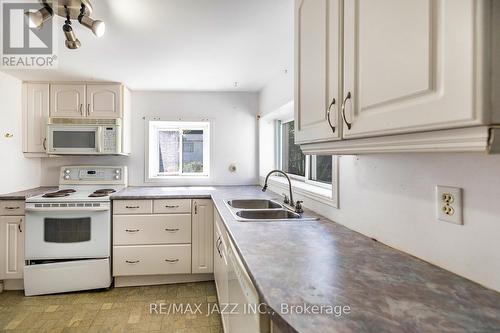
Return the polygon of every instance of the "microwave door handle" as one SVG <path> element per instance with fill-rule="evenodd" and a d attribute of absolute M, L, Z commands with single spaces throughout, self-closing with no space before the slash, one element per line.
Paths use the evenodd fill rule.
<path fill-rule="evenodd" d="M 97 129 L 97 152 L 100 153 L 102 152 L 102 138 L 103 140 L 102 133 L 102 128 L 100 125 Z"/>
<path fill-rule="evenodd" d="M 48 154 L 52 152 L 52 140 L 51 136 L 53 135 L 51 128 L 49 125 L 46 125 L 46 136 L 47 140 L 46 142 L 47 146 L 46 153 Z"/>

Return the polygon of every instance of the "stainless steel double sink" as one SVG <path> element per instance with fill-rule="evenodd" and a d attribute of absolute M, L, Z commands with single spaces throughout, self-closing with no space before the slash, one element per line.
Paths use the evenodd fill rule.
<path fill-rule="evenodd" d="M 226 204 L 229 208 L 235 219 L 240 222 L 266 222 L 289 221 L 308 221 L 317 220 L 317 218 L 304 217 L 300 214 L 296 213 L 274 200 L 262 199 L 237 199 L 226 201 Z"/>

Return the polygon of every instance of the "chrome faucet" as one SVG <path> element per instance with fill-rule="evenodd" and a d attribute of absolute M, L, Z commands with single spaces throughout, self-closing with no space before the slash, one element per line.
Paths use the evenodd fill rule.
<path fill-rule="evenodd" d="M 285 194 L 285 204 L 288 204 L 295 209 L 295 212 L 299 213 L 303 213 L 302 206 L 301 207 L 302 201 L 298 201 L 297 204 L 293 201 L 293 197 L 291 181 L 288 175 L 284 172 L 280 170 L 273 170 L 267 174 L 264 185 L 262 189 L 263 193 L 267 190 L 268 186 L 268 180 L 271 175 L 275 173 L 279 173 L 283 175 L 287 180 L 289 185 L 289 202 L 287 202 L 288 200 L 287 196 Z"/>

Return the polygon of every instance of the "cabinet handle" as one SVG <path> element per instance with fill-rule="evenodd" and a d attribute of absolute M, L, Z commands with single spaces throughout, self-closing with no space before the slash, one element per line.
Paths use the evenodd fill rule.
<path fill-rule="evenodd" d="M 179 208 L 179 205 L 166 205 L 165 208 L 171 208 L 171 209 L 175 208 Z"/>
<path fill-rule="evenodd" d="M 129 233 L 135 233 L 140 231 L 140 229 L 126 229 L 125 231 Z"/>
<path fill-rule="evenodd" d="M 342 104 L 342 113 L 343 119 L 345 123 L 346 124 L 348 129 L 350 130 L 352 126 L 352 124 L 347 121 L 345 113 L 345 108 L 347 100 L 351 99 L 351 94 L 349 91 L 348 93 L 344 100 Z"/>
<path fill-rule="evenodd" d="M 46 142 L 47 142 L 47 138 L 44 138 L 42 145 L 44 150 L 47 151 Z"/>
<path fill-rule="evenodd" d="M 180 230 L 180 229 L 177 228 L 173 229 L 166 228 L 165 231 L 170 232 L 176 232 Z"/>
<path fill-rule="evenodd" d="M 83 104 L 80 104 L 79 110 L 82 117 L 83 115 L 84 117 L 83 108 Z"/>
<path fill-rule="evenodd" d="M 18 225 L 18 229 L 21 234 L 23 232 L 21 227 L 22 221 L 22 219 L 21 219 L 19 224 Z"/>
<path fill-rule="evenodd" d="M 13 210 L 20 209 L 20 207 L 18 206 L 14 207 L 10 206 L 9 207 L 5 207 L 6 210 Z"/>
<path fill-rule="evenodd" d="M 197 205 L 195 202 L 194 213 L 195 214 L 199 213 L 198 212 Z"/>
<path fill-rule="evenodd" d="M 126 206 L 127 209 L 136 209 L 140 208 L 140 206 Z"/>
<path fill-rule="evenodd" d="M 332 125 L 330 115 L 332 107 L 336 104 L 336 100 L 334 97 L 333 99 L 327 110 L 327 118 L 329 125 L 331 128 L 333 133 L 335 133 L 336 127 Z"/>
<path fill-rule="evenodd" d="M 216 247 L 219 254 L 220 258 L 222 258 L 222 254 L 220 248 L 220 247 L 222 244 L 221 236 L 219 236 L 219 237 L 216 243 L 217 243 Z"/>
<path fill-rule="evenodd" d="M 125 260 L 126 263 L 131 264 L 135 264 L 140 262 L 140 260 L 128 261 L 130 260 Z"/>
<path fill-rule="evenodd" d="M 179 259 L 169 260 L 171 259 L 165 259 L 166 262 L 170 263 L 174 263 L 179 262 Z"/>
<path fill-rule="evenodd" d="M 90 104 L 87 104 L 87 116 L 90 116 Z"/>

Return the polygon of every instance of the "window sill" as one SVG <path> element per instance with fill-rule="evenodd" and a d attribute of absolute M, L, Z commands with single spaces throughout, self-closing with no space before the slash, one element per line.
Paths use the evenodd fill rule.
<path fill-rule="evenodd" d="M 205 181 L 210 179 L 210 175 L 197 176 L 191 175 L 188 175 L 184 176 L 161 176 L 149 178 L 144 179 L 145 183 L 167 183 L 170 181 L 178 181 L 182 180 L 191 181 Z"/>
<path fill-rule="evenodd" d="M 308 198 L 315 200 L 333 207 L 338 208 L 338 204 L 337 197 L 335 189 L 328 189 L 323 187 L 317 186 L 300 181 L 291 179 L 292 187 L 293 192 Z M 288 184 L 287 180 L 283 177 L 271 176 L 269 179 L 269 185 L 274 186 L 288 195 Z M 262 183 L 264 179 L 262 176 Z"/>

